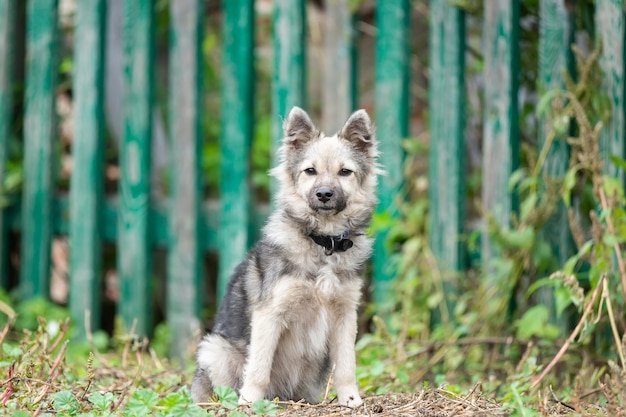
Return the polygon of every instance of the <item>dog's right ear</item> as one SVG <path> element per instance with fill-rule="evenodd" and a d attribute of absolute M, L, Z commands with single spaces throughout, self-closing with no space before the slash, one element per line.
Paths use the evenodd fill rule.
<path fill-rule="evenodd" d="M 313 123 L 307 113 L 302 109 L 300 107 L 294 106 L 291 110 L 286 120 L 284 121 L 283 126 L 284 136 L 283 143 L 298 147 L 302 144 L 311 139 L 319 134 Z"/>

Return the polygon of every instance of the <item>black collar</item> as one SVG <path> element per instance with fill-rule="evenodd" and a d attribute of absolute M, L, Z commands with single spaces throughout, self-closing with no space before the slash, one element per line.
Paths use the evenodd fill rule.
<path fill-rule="evenodd" d="M 328 256 L 336 252 L 342 252 L 346 251 L 353 246 L 353 241 L 349 239 L 350 234 L 349 231 L 344 231 L 341 235 L 333 236 L 328 236 L 318 235 L 311 233 L 309 236 L 315 243 L 323 247 L 326 255 Z"/>

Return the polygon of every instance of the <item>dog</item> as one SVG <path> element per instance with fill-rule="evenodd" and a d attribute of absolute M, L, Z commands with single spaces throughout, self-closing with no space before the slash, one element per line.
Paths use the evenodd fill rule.
<path fill-rule="evenodd" d="M 326 136 L 316 128 L 304 110 L 294 106 L 283 124 L 284 136 L 278 152 L 280 164 L 269 172 L 279 183 L 274 210 L 265 226 L 260 240 L 236 269 L 231 277 L 212 332 L 204 337 L 197 349 L 197 368 L 190 388 L 194 402 L 207 402 L 216 386 L 228 386 L 238 391 L 240 404 L 248 404 L 260 399 L 302 400 L 317 404 L 333 367 L 335 386 L 339 404 L 355 408 L 362 404 L 356 380 L 355 340 L 357 333 L 357 309 L 361 298 L 362 272 L 372 250 L 372 240 L 365 234 L 376 205 L 377 176 L 382 173 L 377 161 L 378 151 L 373 124 L 364 109 L 354 112 L 339 132 L 332 136 Z"/>

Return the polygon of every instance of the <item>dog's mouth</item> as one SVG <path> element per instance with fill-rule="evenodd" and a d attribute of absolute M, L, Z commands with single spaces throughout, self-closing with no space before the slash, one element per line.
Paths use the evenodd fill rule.
<path fill-rule="evenodd" d="M 325 214 L 335 214 L 341 212 L 345 207 L 345 205 L 341 206 L 337 206 L 336 204 L 318 204 L 320 205 L 315 205 L 311 207 L 315 212 Z"/>

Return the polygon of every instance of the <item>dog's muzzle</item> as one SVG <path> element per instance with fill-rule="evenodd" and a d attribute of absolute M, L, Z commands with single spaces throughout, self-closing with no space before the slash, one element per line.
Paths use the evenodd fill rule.
<path fill-rule="evenodd" d="M 333 212 L 336 213 L 345 209 L 346 203 L 343 193 L 340 189 L 336 189 L 326 186 L 321 186 L 312 192 L 309 197 L 309 206 L 316 211 L 324 213 L 325 212 L 329 213 Z"/>

